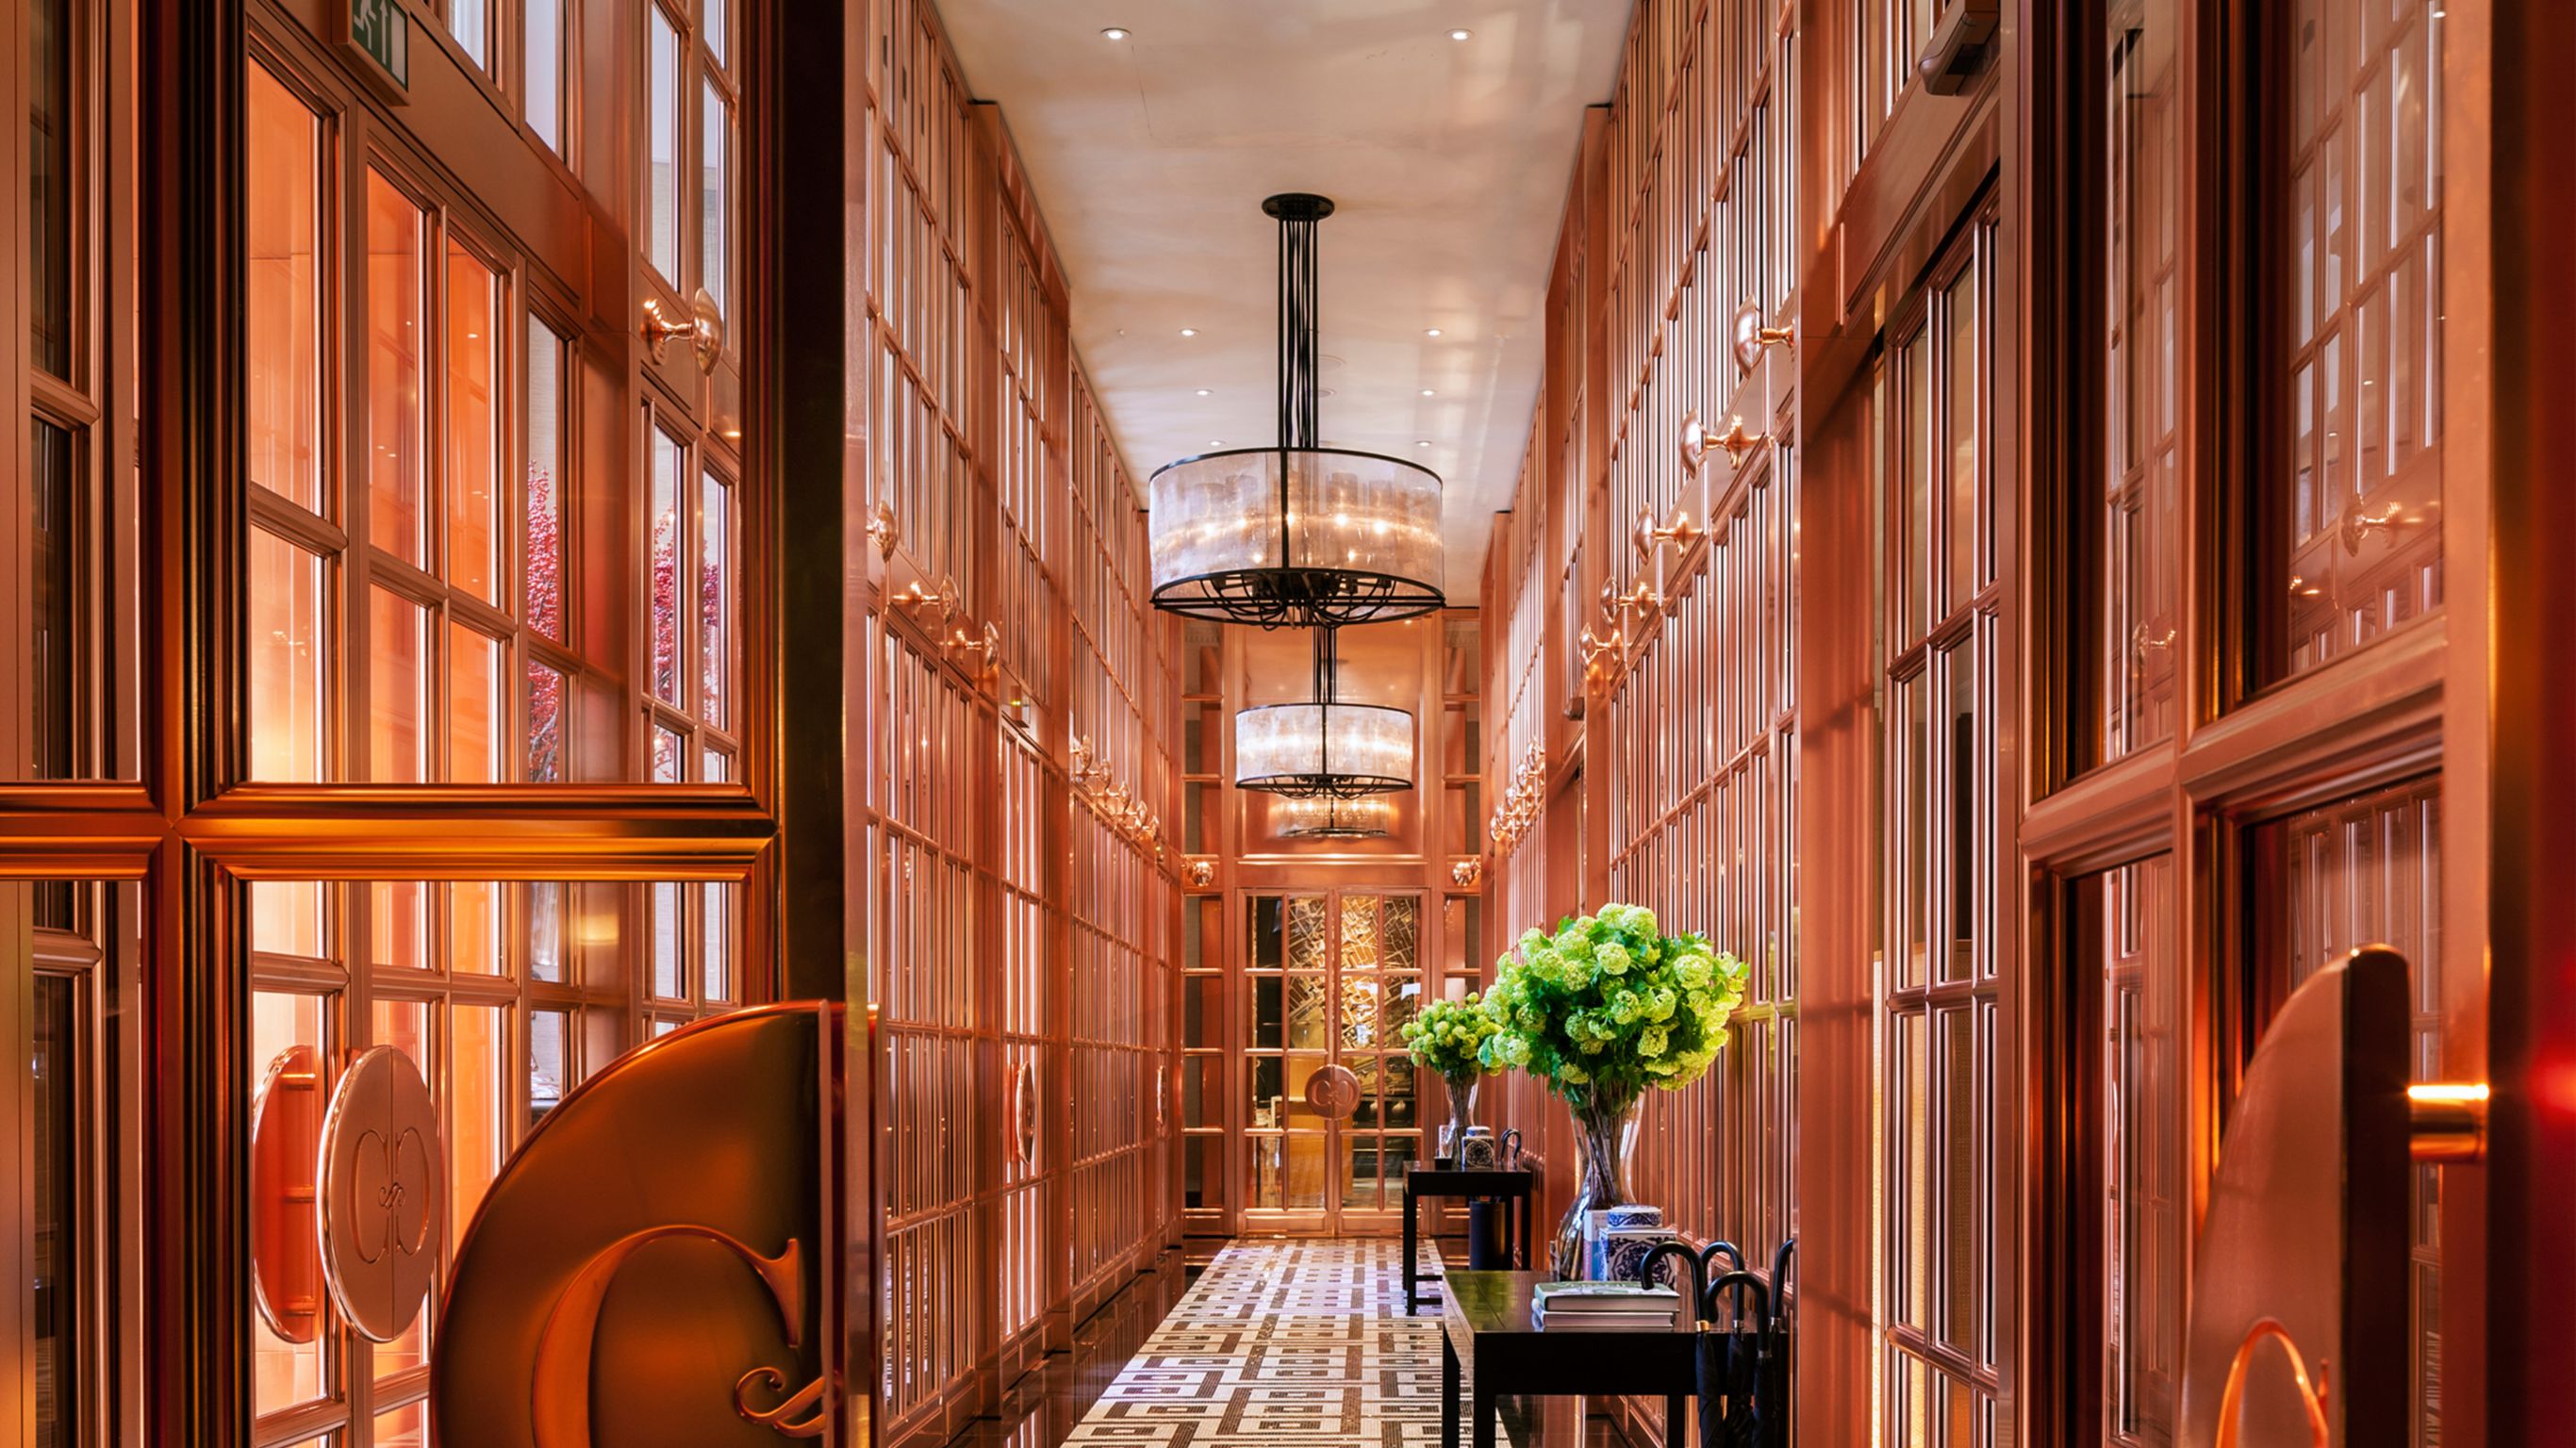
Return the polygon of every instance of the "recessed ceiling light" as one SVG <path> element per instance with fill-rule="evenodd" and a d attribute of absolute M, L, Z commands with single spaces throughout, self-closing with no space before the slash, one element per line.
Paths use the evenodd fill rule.
<path fill-rule="evenodd" d="M 1422 448 L 1428 448 L 1432 446 L 1432 442 L 1425 440 L 1417 441 L 1416 446 Z"/>
<path fill-rule="evenodd" d="M 1425 329 L 1425 336 L 1437 338 L 1442 335 L 1442 329 L 1435 327 Z"/>
<path fill-rule="evenodd" d="M 1455 41 L 1462 42 L 1468 40 L 1471 36 L 1471 31 L 1462 28 L 1449 31 L 1449 38 Z"/>
<path fill-rule="evenodd" d="M 1202 397 L 1211 396 L 1211 389 L 1201 388 L 1196 390 L 1196 395 Z"/>
<path fill-rule="evenodd" d="M 1123 27 L 1114 26 L 1105 28 L 1100 32 L 1103 37 L 1112 41 L 1122 41 L 1130 37 L 1130 31 Z"/>
<path fill-rule="evenodd" d="M 1184 327 L 1179 330 L 1179 335 L 1186 338 L 1198 336 L 1198 329 L 1191 327 Z"/>
<path fill-rule="evenodd" d="M 1426 397 L 1431 397 L 1436 395 L 1435 389 L 1427 388 L 1420 389 L 1420 395 Z"/>
<path fill-rule="evenodd" d="M 1220 439 L 1210 439 L 1208 445 L 1213 448 L 1224 447 L 1224 440 Z"/>

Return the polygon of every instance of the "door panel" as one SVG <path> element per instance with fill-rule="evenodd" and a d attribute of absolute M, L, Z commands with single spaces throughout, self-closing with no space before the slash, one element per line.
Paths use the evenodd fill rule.
<path fill-rule="evenodd" d="M 1337 892 L 1331 894 L 1250 896 L 1247 911 L 1250 946 L 1244 979 L 1249 1007 L 1244 1198 L 1246 1229 L 1336 1234 L 1385 1230 L 1400 1209 L 1403 1166 L 1421 1156 L 1416 1074 L 1396 1034 L 1422 1004 L 1420 896 Z M 1329 1117 L 1306 1100 L 1319 1074 L 1335 1068 L 1349 1071 L 1358 1084 L 1358 1102 L 1346 1119 Z"/>

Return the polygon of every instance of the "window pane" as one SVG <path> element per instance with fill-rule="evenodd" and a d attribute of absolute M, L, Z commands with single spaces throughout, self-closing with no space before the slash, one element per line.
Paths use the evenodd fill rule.
<path fill-rule="evenodd" d="M 423 272 L 423 219 L 417 206 L 380 174 L 369 171 L 367 228 L 368 348 L 367 363 L 370 538 L 379 546 L 416 566 L 424 565 L 422 500 Z"/>
<path fill-rule="evenodd" d="M 2282 239 L 2273 263 L 2287 340 L 2271 360 L 2276 415 L 2296 422 L 2264 480 L 2268 576 L 2256 590 L 2257 670 L 2266 682 L 2321 665 L 2442 604 L 2440 411 L 2442 307 L 2437 281 L 2443 232 L 2437 120 L 2442 10 L 2433 0 L 2391 0 L 2367 9 L 2368 23 L 2339 8 L 2281 25 L 2293 101 L 2272 138 L 2269 166 L 2281 179 L 2268 199 Z"/>
<path fill-rule="evenodd" d="M 732 529 L 730 489 L 722 479 L 711 473 L 703 475 L 700 526 L 700 575 L 697 588 L 700 631 L 701 715 L 704 721 L 721 727 L 726 721 L 731 656 L 728 637 L 732 611 L 733 577 L 729 556 Z"/>
<path fill-rule="evenodd" d="M 76 329 L 75 198 L 72 170 L 74 160 L 76 19 L 72 0 L 31 0 L 25 11 L 29 66 L 28 112 L 30 129 L 28 273 L 32 329 L 30 358 L 35 365 L 61 378 L 71 378 Z"/>
<path fill-rule="evenodd" d="M 446 964 L 450 971 L 468 974 L 496 975 L 505 972 L 503 949 L 503 885 L 496 882 L 459 882 L 449 885 L 450 954 Z"/>
<path fill-rule="evenodd" d="M 564 928 L 565 887 L 557 882 L 536 882 L 526 886 L 526 898 L 529 974 L 532 980 L 559 984 L 565 979 L 564 952 L 567 939 Z"/>
<path fill-rule="evenodd" d="M 530 782 L 556 782 L 564 778 L 564 719 L 566 684 L 563 674 L 531 658 L 526 667 L 529 730 L 526 759 L 526 779 Z"/>
<path fill-rule="evenodd" d="M 659 783 L 683 782 L 684 778 L 685 749 L 683 740 L 676 731 L 657 725 L 652 728 L 652 781 Z"/>
<path fill-rule="evenodd" d="M 33 1167 L 33 1442 L 41 1448 L 67 1448 L 92 1440 L 85 1426 L 86 1389 L 84 1371 L 91 1332 L 83 1257 L 88 1234 L 84 1227 L 81 1132 L 89 1113 L 84 1106 L 81 989 L 75 979 L 40 974 L 34 980 L 32 1163 Z"/>
<path fill-rule="evenodd" d="M 565 19 L 562 0 L 527 0 L 524 9 L 525 106 L 528 123 L 537 136 L 560 156 L 564 151 L 563 83 Z"/>
<path fill-rule="evenodd" d="M 31 776 L 40 779 L 69 779 L 79 773 L 79 734 L 82 721 L 75 641 L 81 620 L 76 589 L 81 572 L 76 566 L 79 479 L 72 433 L 39 417 L 33 424 L 30 489 L 31 659 Z"/>
<path fill-rule="evenodd" d="M 315 882 L 257 881 L 249 884 L 252 914 L 252 946 L 254 951 L 319 959 L 325 952 L 324 887 Z"/>
<path fill-rule="evenodd" d="M 311 511 L 327 512 L 320 460 L 317 223 L 320 121 L 264 67 L 249 66 L 246 102 L 246 291 L 245 326 L 247 463 L 250 480 Z"/>
<path fill-rule="evenodd" d="M 424 969 L 430 965 L 428 937 L 430 884 L 413 880 L 409 882 L 380 882 L 372 885 L 369 897 L 371 960 L 376 966 L 405 969 Z"/>
<path fill-rule="evenodd" d="M 501 480 L 497 396 L 499 365 L 499 282 L 492 270 L 452 241 L 448 246 L 446 512 L 448 524 L 445 546 L 447 577 L 452 584 L 484 602 L 501 604 L 501 571 L 496 553 L 498 488 Z"/>
<path fill-rule="evenodd" d="M 710 1002 L 723 1002 L 737 999 L 731 969 L 732 907 L 734 886 L 724 882 L 707 882 L 702 885 L 702 926 L 703 948 L 702 971 L 703 1000 Z"/>
<path fill-rule="evenodd" d="M 509 1099 L 507 1007 L 454 1004 L 449 1007 L 450 1050 L 447 1113 L 451 1137 L 453 1228 L 461 1234 L 504 1160 L 508 1145 L 506 1110 Z"/>
<path fill-rule="evenodd" d="M 731 153 L 731 111 L 712 79 L 704 84 L 702 93 L 701 216 L 700 282 L 716 301 L 720 315 L 732 317 L 730 281 L 731 275 L 729 180 Z"/>
<path fill-rule="evenodd" d="M 429 1448 L 427 1406 L 424 1400 L 380 1414 L 375 1418 L 371 1440 L 372 1448 Z"/>
<path fill-rule="evenodd" d="M 503 667 L 504 647 L 500 642 L 469 627 L 459 624 L 449 626 L 449 693 L 447 708 L 449 745 L 448 780 L 466 783 L 497 783 L 504 777 L 503 742 L 505 734 Z"/>
<path fill-rule="evenodd" d="M 467 56 L 479 67 L 489 69 L 490 65 L 487 0 L 448 0 L 450 33 Z"/>
<path fill-rule="evenodd" d="M 529 1100 L 531 1128 L 558 1104 L 569 1087 L 570 1012 L 562 1010 L 534 1010 L 530 1016 Z"/>
<path fill-rule="evenodd" d="M 646 255 L 664 279 L 673 281 L 680 275 L 679 254 L 680 231 L 678 173 L 681 138 L 678 41 L 670 22 L 653 0 L 645 0 L 649 19 L 647 98 L 648 177 L 647 182 Z"/>
<path fill-rule="evenodd" d="M 529 319 L 523 384 L 527 451 L 524 611 L 527 623 L 544 636 L 560 641 L 564 638 L 564 549 L 562 523 L 563 399 L 564 341 L 542 322 Z"/>
<path fill-rule="evenodd" d="M 678 573 L 682 558 L 680 497 L 683 471 L 683 446 L 657 428 L 650 432 L 651 620 L 651 676 L 653 697 L 675 704 L 683 703 L 678 687 L 681 634 L 681 606 Z"/>
<path fill-rule="evenodd" d="M 729 8 L 726 0 L 703 0 L 701 8 L 703 42 L 708 52 L 720 66 L 727 64 L 729 54 L 728 43 Z"/>
<path fill-rule="evenodd" d="M 1976 590 L 1976 545 L 1978 541 L 1979 376 L 1977 345 L 1978 273 L 1975 261 L 1950 286 L 1944 298 L 1947 424 L 1948 516 L 1945 523 L 1948 563 L 1946 600 L 1949 607 L 1962 605 Z"/>
<path fill-rule="evenodd" d="M 425 609 L 381 588 L 370 589 L 370 737 L 369 778 L 378 782 L 420 782 L 428 780 L 428 615 Z"/>
<path fill-rule="evenodd" d="M 270 781 L 315 781 L 324 778 L 324 649 L 326 637 L 322 559 L 275 535 L 254 528 L 249 541 L 249 606 L 252 778 Z"/>
<path fill-rule="evenodd" d="M 652 993 L 656 998 L 675 999 L 683 997 L 684 983 L 681 963 L 680 888 L 676 883 L 654 883 L 650 888 L 650 930 L 653 952 L 652 975 Z"/>

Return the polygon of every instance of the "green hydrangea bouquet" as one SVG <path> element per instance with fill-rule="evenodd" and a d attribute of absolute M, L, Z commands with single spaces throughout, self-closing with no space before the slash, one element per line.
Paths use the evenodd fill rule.
<path fill-rule="evenodd" d="M 1480 1061 L 1489 1069 L 1517 1068 L 1539 1078 L 1567 1103 L 1575 1119 L 1584 1172 L 1556 1242 L 1556 1274 L 1570 1277 L 1580 1256 L 1584 1213 L 1628 1202 L 1624 1165 L 1634 1142 L 1638 1103 L 1648 1087 L 1677 1091 L 1703 1075 L 1728 1037 L 1727 1024 L 1744 997 L 1749 972 L 1745 963 L 1696 934 L 1665 935 L 1650 909 L 1614 903 L 1591 915 L 1565 919 L 1552 934 L 1531 929 L 1498 964 L 1498 977 L 1482 1002 L 1499 1027 L 1480 1047 Z"/>
<path fill-rule="evenodd" d="M 1439 1076 L 1447 1086 L 1451 1115 L 1438 1141 L 1438 1155 L 1452 1156 L 1456 1139 L 1463 1136 L 1473 1119 L 1477 1092 L 1483 1073 L 1482 1054 L 1485 1044 L 1496 1034 L 1499 1025 L 1479 994 L 1471 994 L 1459 1001 L 1435 1000 L 1400 1028 L 1399 1034 L 1414 1064 Z"/>

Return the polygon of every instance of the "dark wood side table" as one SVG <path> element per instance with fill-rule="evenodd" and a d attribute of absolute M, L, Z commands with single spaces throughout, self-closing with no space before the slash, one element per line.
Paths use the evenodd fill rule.
<path fill-rule="evenodd" d="M 1529 1222 L 1535 1173 L 1525 1170 L 1472 1171 L 1416 1166 L 1408 1169 L 1404 1180 L 1403 1231 L 1402 1241 L 1407 1316 L 1417 1311 L 1418 1200 L 1423 1196 L 1504 1199 L 1509 1205 L 1507 1253 L 1514 1267 L 1526 1269 L 1529 1265 Z"/>
<path fill-rule="evenodd" d="M 1696 1392 L 1696 1335 L 1686 1320 L 1669 1331 L 1538 1331 L 1530 1323 L 1534 1288 L 1547 1277 L 1536 1272 L 1450 1272 L 1443 1303 L 1442 1446 L 1458 1448 L 1462 1394 L 1476 1448 L 1495 1448 L 1498 1430 L 1496 1398 L 1503 1395 L 1662 1396 L 1666 1402 L 1666 1443 L 1680 1444 L 1686 1404 Z"/>

